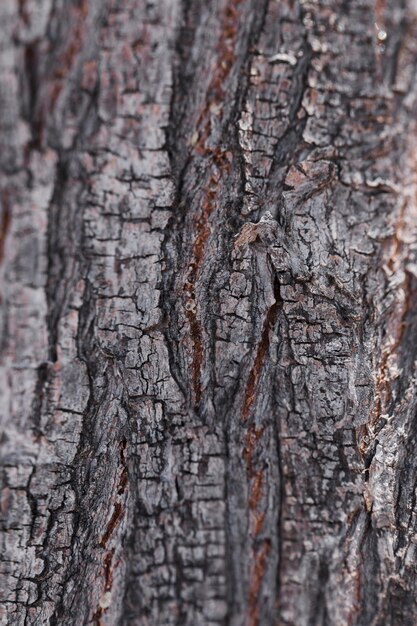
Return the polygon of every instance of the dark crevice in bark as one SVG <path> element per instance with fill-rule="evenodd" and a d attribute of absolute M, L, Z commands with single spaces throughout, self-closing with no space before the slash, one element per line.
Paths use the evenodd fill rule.
<path fill-rule="evenodd" d="M 9 230 L 11 225 L 12 215 L 10 207 L 10 201 L 8 193 L 6 189 L 1 195 L 1 210 L 0 233 L 0 266 L 4 259 L 6 241 Z M 0 303 L 1 305 L 1 298 Z"/>
<path fill-rule="evenodd" d="M 377 532 L 372 526 L 372 517 L 370 512 L 367 512 L 363 534 L 360 544 L 360 552 L 362 556 L 362 578 L 360 587 L 361 597 L 361 604 L 357 621 L 358 626 L 366 626 L 372 622 L 377 614 L 378 606 L 378 589 L 380 585 L 378 546 Z"/>
<path fill-rule="evenodd" d="M 83 428 L 75 458 L 78 462 L 74 467 L 71 484 L 75 497 L 75 506 L 76 514 L 71 544 L 73 553 L 70 561 L 67 566 L 63 582 L 61 595 L 57 600 L 55 609 L 50 619 L 51 626 L 58 626 L 67 614 L 72 602 L 65 590 L 76 577 L 83 579 L 82 554 L 82 547 L 79 543 L 88 526 L 88 514 L 84 502 L 84 495 L 88 481 L 87 475 L 83 475 L 86 461 L 85 442 L 88 437 L 87 430 L 89 418 L 96 410 L 97 395 L 94 389 L 94 380 L 93 367 L 91 359 L 91 351 L 94 345 L 94 334 L 95 302 L 91 285 L 87 279 L 81 308 L 79 314 L 79 323 L 76 341 L 78 356 L 86 365 L 89 384 L 89 398 L 83 417 Z"/>
<path fill-rule="evenodd" d="M 195 67 L 197 63 L 190 61 L 197 29 L 201 22 L 201 14 L 204 10 L 203 5 L 195 5 L 189 0 L 181 0 L 182 14 L 182 23 L 178 30 L 175 43 L 172 65 L 173 69 L 173 85 L 170 108 L 170 121 L 167 127 L 167 149 L 170 159 L 173 176 L 178 184 L 177 191 L 181 191 L 179 184 L 184 177 L 184 171 L 190 159 L 190 147 L 185 143 L 184 126 L 187 122 L 187 109 L 186 105 L 192 91 Z"/>
<path fill-rule="evenodd" d="M 168 262 L 164 273 L 163 308 L 168 319 L 175 321 L 178 315 L 175 309 L 178 304 L 171 295 L 177 291 L 174 268 L 178 263 L 184 244 L 183 233 L 186 223 L 186 215 L 183 209 L 190 203 L 183 182 L 189 175 L 189 167 L 194 168 L 193 159 L 197 164 L 198 156 L 191 157 L 189 145 L 181 147 L 183 129 L 180 120 L 185 114 L 184 104 L 187 100 L 189 87 L 182 74 L 184 50 L 182 46 L 177 49 L 178 60 L 171 107 L 171 133 L 167 138 L 168 152 L 170 156 L 172 170 L 177 179 L 176 190 L 176 199 L 173 209 L 173 215 L 167 229 L 168 235 L 164 243 L 165 257 Z M 202 150 L 207 152 L 205 166 L 207 172 L 216 167 L 221 172 L 219 181 L 212 173 L 207 182 L 207 194 L 202 213 L 197 219 L 193 254 L 187 279 L 191 298 L 204 309 L 204 302 L 198 301 L 200 276 L 204 269 L 206 250 L 211 233 L 210 219 L 216 204 L 216 187 L 224 184 L 222 177 L 233 179 L 233 188 L 229 192 L 231 201 L 224 199 L 224 205 L 239 208 L 241 192 L 235 191 L 236 183 L 235 157 L 232 163 L 226 153 L 230 145 L 234 146 L 235 152 L 238 146 L 233 120 L 237 117 L 239 108 L 238 104 L 245 90 L 241 85 L 242 80 L 248 81 L 243 71 L 234 98 L 230 99 L 231 107 L 229 116 L 225 118 L 223 123 L 225 130 L 222 140 L 222 146 L 215 149 Z M 204 346 L 207 342 L 200 317 L 208 317 L 208 311 L 195 312 L 190 308 L 187 312 L 193 346 L 193 358 L 192 373 L 194 397 L 191 401 L 195 413 L 199 414 L 202 392 L 201 381 L 202 371 L 209 356 L 205 354 Z M 217 92 L 223 89 L 222 83 L 228 76 L 229 69 L 223 69 L 219 66 L 212 77 L 212 87 L 209 91 L 210 98 L 218 99 Z M 167 342 L 171 344 L 169 351 L 174 355 L 177 351 L 176 345 L 178 340 L 172 332 L 179 324 L 175 323 L 170 325 L 166 332 Z M 186 378 L 174 364 L 174 359 L 171 359 L 172 372 L 182 389 L 187 388 Z M 247 50 L 251 46 L 260 28 L 259 24 L 252 31 L 251 38 Z M 229 50 L 222 50 L 222 39 L 218 44 L 218 53 L 227 55 Z M 188 153 L 188 158 L 178 167 L 179 160 L 184 153 Z M 242 55 L 243 64 L 249 65 L 249 55 Z M 197 126 L 201 126 L 206 111 L 202 111 Z M 211 294 L 208 279 L 207 295 Z M 188 4 L 185 11 L 185 20 L 188 15 Z M 176 353 L 175 361 L 181 361 Z M 229 19 L 225 10 L 225 20 Z M 204 166 L 202 161 L 198 168 Z M 243 182 L 238 184 L 243 188 Z"/>
<path fill-rule="evenodd" d="M 31 140 L 28 147 L 29 150 L 34 149 L 40 150 L 42 146 L 42 124 L 37 112 L 38 92 L 40 84 L 40 78 L 38 69 L 39 61 L 39 39 L 25 45 L 24 55 L 25 71 L 22 80 L 26 80 L 26 97 L 23 101 L 23 117 L 28 120 L 31 130 Z"/>
<path fill-rule="evenodd" d="M 264 367 L 265 360 L 269 352 L 270 344 L 270 334 L 276 323 L 278 311 L 282 305 L 282 300 L 279 291 L 279 286 L 278 279 L 276 276 L 272 278 L 274 286 L 273 290 L 275 301 L 270 307 L 266 315 L 262 332 L 256 351 L 254 360 L 248 376 L 245 390 L 241 418 L 245 423 L 251 414 L 252 407 L 256 401 L 259 381 L 261 375 Z"/>
<path fill-rule="evenodd" d="M 267 570 L 272 546 L 272 537 L 261 539 L 264 523 L 265 514 L 259 507 L 267 481 L 264 469 L 255 469 L 254 459 L 262 446 L 262 437 L 264 426 L 258 426 L 254 421 L 248 428 L 245 440 L 244 455 L 248 477 L 251 484 L 249 491 L 249 512 L 255 517 L 255 524 L 251 534 L 251 538 L 253 553 L 253 563 L 249 581 L 249 595 L 248 602 L 250 619 L 248 623 L 252 626 L 259 626 L 262 622 L 262 615 L 265 611 L 259 596 L 263 585 Z M 278 276 L 273 276 L 273 292 L 275 301 L 270 307 L 265 318 L 264 325 L 254 361 L 247 380 L 241 417 L 243 422 L 247 422 L 257 400 L 258 392 L 258 387 L 262 373 L 267 367 L 266 359 L 270 356 L 270 339 L 277 326 L 278 315 L 283 303 L 280 292 Z M 272 420 L 272 437 L 275 432 L 275 420 Z M 280 498 L 278 504 L 281 512 L 282 502 Z M 272 592 L 271 596 L 272 602 L 275 596 Z M 280 485 L 282 476 L 279 476 Z M 279 445 L 277 441 L 278 451 L 279 455 Z M 277 541 L 282 541 L 280 536 Z"/>
<path fill-rule="evenodd" d="M 181 98 L 187 93 L 189 83 L 183 75 L 181 70 L 184 65 L 185 42 L 189 51 L 192 46 L 196 25 L 190 26 L 179 28 L 175 44 L 175 54 L 172 61 L 174 79 L 170 106 L 169 123 L 166 130 L 166 147 L 169 158 L 171 173 L 175 187 L 175 196 L 172 208 L 172 214 L 168 221 L 166 232 L 162 248 L 165 267 L 162 276 L 162 287 L 159 300 L 162 313 L 166 321 L 163 330 L 169 357 L 170 372 L 178 385 L 187 401 L 187 386 L 179 366 L 178 349 L 174 329 L 178 327 L 179 320 L 175 310 L 176 296 L 175 278 L 178 265 L 178 252 L 182 247 L 182 231 L 184 227 L 185 206 L 182 200 L 183 196 L 183 187 L 189 158 L 179 165 L 179 158 L 188 148 L 180 149 L 181 137 L 180 138 L 181 119 L 185 114 L 181 112 Z M 187 24 L 191 5 L 188 1 L 183 0 L 181 4 L 183 13 L 183 23 Z M 183 28 L 187 30 L 185 40 L 182 36 Z"/>
<path fill-rule="evenodd" d="M 48 308 L 48 322 L 50 361 L 57 362 L 58 332 L 58 324 L 63 309 L 65 296 L 62 292 L 62 281 L 67 260 L 66 250 L 62 246 L 60 242 L 60 226 L 64 201 L 65 187 L 69 181 L 68 164 L 67 159 L 62 159 L 58 165 L 56 178 L 54 192 L 49 208 L 48 231 L 48 264 L 47 275 L 48 277 L 46 289 Z"/>
<path fill-rule="evenodd" d="M 241 74 L 234 104 L 231 110 L 229 123 L 230 145 L 234 155 L 235 161 L 238 165 L 239 177 L 238 186 L 236 190 L 236 197 L 233 203 L 235 210 L 230 217 L 233 221 L 235 228 L 235 233 L 242 224 L 242 215 L 241 213 L 245 191 L 246 174 L 245 173 L 243 151 L 239 139 L 238 127 L 237 125 L 243 109 L 244 104 L 247 98 L 250 82 L 250 74 L 253 60 L 257 52 L 257 47 L 264 28 L 269 6 L 271 0 L 255 0 L 253 7 L 253 22 L 248 42 L 247 51 L 242 63 Z M 255 219 L 260 217 L 255 214 Z"/>
<path fill-rule="evenodd" d="M 37 370 L 37 380 L 35 388 L 32 406 L 33 414 L 33 429 L 37 437 L 42 436 L 41 420 L 45 395 L 45 387 L 49 379 L 49 363 L 42 363 Z"/>
<path fill-rule="evenodd" d="M 288 338 L 288 321 L 283 310 L 282 303 L 282 297 L 280 293 L 276 297 L 281 303 L 281 313 L 279 316 L 277 330 L 280 344 L 277 350 L 275 372 L 276 373 L 272 384 L 271 394 L 273 398 L 274 418 L 274 434 L 276 442 L 276 455 L 278 467 L 279 481 L 277 488 L 278 500 L 278 510 L 276 534 L 276 538 L 277 546 L 276 551 L 277 555 L 276 582 L 276 590 L 275 605 L 280 612 L 282 580 L 283 570 L 283 544 L 285 535 L 283 522 L 286 493 L 286 487 L 287 478 L 285 475 L 283 463 L 283 453 L 282 449 L 285 444 L 281 441 L 282 437 L 282 433 L 283 421 L 288 418 L 288 409 L 282 406 L 282 381 L 287 375 L 286 367 L 279 366 L 288 351 L 291 354 L 290 359 L 294 362 L 294 356 L 291 352 L 291 348 Z"/>
<path fill-rule="evenodd" d="M 267 199 L 266 204 L 271 210 L 282 227 L 287 230 L 291 224 L 291 216 L 286 214 L 282 196 L 285 178 L 289 170 L 299 159 L 301 153 L 305 159 L 311 149 L 304 144 L 302 136 L 307 122 L 307 115 L 303 111 L 302 102 L 307 86 L 308 77 L 313 56 L 313 52 L 307 38 L 307 33 L 304 29 L 303 38 L 302 55 L 294 69 L 293 81 L 291 85 L 291 102 L 286 131 L 277 144 L 273 157 L 269 178 L 267 182 L 266 195 Z M 303 21 L 304 10 L 300 6 L 300 21 Z"/>
<path fill-rule="evenodd" d="M 58 330 L 58 325 L 67 305 L 73 280 L 76 273 L 75 266 L 81 261 L 80 254 L 86 254 L 83 227 L 83 210 L 73 206 L 74 201 L 72 197 L 68 202 L 69 189 L 74 190 L 83 182 L 84 190 L 88 189 L 88 181 L 77 159 L 77 151 L 83 149 L 88 141 L 98 130 L 98 122 L 96 110 L 96 100 L 98 93 L 96 88 L 91 98 L 77 136 L 74 142 L 74 148 L 68 151 L 58 150 L 58 163 L 53 195 L 49 207 L 48 232 L 48 262 L 46 291 L 48 306 L 48 321 L 50 356 L 52 362 L 57 362 Z M 74 202 L 81 207 L 83 204 L 82 197 L 85 193 L 81 188 Z"/>
<path fill-rule="evenodd" d="M 329 571 L 325 557 L 321 557 L 319 565 L 317 587 L 318 589 L 316 597 L 312 599 L 312 607 L 311 612 L 312 614 L 308 626 L 329 626 L 329 617 L 325 594 L 326 586 L 329 580 Z"/>

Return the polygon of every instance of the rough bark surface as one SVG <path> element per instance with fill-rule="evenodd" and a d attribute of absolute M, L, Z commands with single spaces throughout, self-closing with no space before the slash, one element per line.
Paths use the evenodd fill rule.
<path fill-rule="evenodd" d="M 417 2 L 408 0 L 0 0 L 0 199 L 2 527 L 0 624 L 7 626 L 173 626 L 415 626 L 417 619 L 417 453 L 416 341 L 417 337 Z"/>

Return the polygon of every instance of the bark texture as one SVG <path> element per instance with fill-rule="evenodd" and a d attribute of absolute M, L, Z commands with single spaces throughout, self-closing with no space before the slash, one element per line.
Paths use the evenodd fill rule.
<path fill-rule="evenodd" d="M 417 2 L 410 0 L 0 0 L 0 278 L 2 527 L 0 624 L 10 626 L 414 626 L 417 622 L 417 452 L 416 340 L 417 336 Z"/>

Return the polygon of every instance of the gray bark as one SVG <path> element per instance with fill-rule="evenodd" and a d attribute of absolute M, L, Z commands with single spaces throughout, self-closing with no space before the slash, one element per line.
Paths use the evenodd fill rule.
<path fill-rule="evenodd" d="M 0 624 L 7 626 L 170 626 L 414 626 L 417 620 L 416 505 L 417 173 L 417 2 L 413 0 L 96 0 L 0 0 L 0 277 L 2 526 Z"/>

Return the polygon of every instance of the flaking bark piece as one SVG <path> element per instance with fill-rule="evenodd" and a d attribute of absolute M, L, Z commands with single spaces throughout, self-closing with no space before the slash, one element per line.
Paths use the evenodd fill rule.
<path fill-rule="evenodd" d="M 279 226 L 276 220 L 274 220 L 272 215 L 268 210 L 262 217 L 258 223 L 249 222 L 244 225 L 239 233 L 236 235 L 234 247 L 239 249 L 249 245 L 250 244 L 259 241 L 267 245 L 272 243 L 278 239 L 278 230 Z"/>

